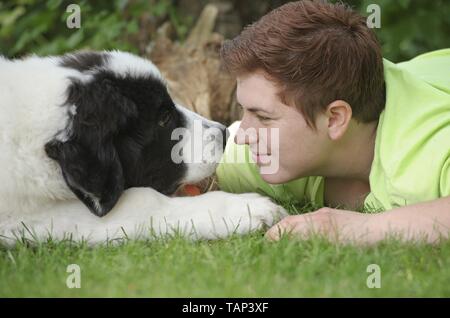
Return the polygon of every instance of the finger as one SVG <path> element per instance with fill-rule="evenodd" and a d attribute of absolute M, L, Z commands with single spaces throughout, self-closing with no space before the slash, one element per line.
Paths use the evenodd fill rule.
<path fill-rule="evenodd" d="M 292 231 L 293 226 L 290 222 L 282 221 L 273 226 L 267 231 L 265 235 L 267 239 L 275 241 L 279 240 L 280 238 L 286 234 L 287 234 Z"/>
<path fill-rule="evenodd" d="M 279 223 L 277 223 L 277 224 L 273 226 L 267 231 L 265 235 L 266 239 L 270 240 L 271 241 L 278 241 L 280 238 L 282 234 L 281 234 L 283 230 L 282 229 L 282 225 Z"/>
<path fill-rule="evenodd" d="M 311 234 L 316 233 L 320 227 L 320 224 L 315 224 L 313 214 L 309 215 L 304 215 L 286 218 L 271 228 L 266 232 L 266 238 L 275 241 L 286 235 L 292 238 L 296 237 L 302 239 L 307 239 Z"/>

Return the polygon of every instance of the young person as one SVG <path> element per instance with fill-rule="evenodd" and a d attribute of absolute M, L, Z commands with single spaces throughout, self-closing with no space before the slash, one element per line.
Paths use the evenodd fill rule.
<path fill-rule="evenodd" d="M 243 110 L 242 121 L 231 126 L 235 139 L 228 142 L 223 159 L 217 170 L 220 188 L 230 192 L 261 192 L 283 202 L 310 201 L 317 205 L 326 207 L 311 213 L 286 217 L 265 234 L 276 241 L 284 232 L 303 239 L 318 231 L 333 240 L 361 243 L 373 243 L 392 235 L 408 240 L 425 240 L 431 243 L 450 234 L 450 49 L 442 50 L 421 55 L 407 62 L 395 64 L 382 58 L 380 46 L 372 29 L 368 28 L 365 18 L 345 5 L 322 2 L 300 1 L 281 6 L 246 28 L 235 39 L 224 42 L 221 52 L 225 68 L 237 77 L 237 99 Z M 384 213 L 358 213 L 363 208 Z M 275 163 L 277 170 L 268 172 L 268 166 Z M 245 158 L 242 163 L 236 158 Z"/>

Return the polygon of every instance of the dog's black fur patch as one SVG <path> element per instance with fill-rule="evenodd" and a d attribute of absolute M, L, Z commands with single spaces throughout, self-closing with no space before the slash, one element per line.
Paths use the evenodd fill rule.
<path fill-rule="evenodd" d="M 100 52 L 86 51 L 81 51 L 74 54 L 67 54 L 62 56 L 60 64 L 61 66 L 71 68 L 79 71 L 84 72 L 91 69 L 95 67 L 100 67 L 104 65 L 108 62 L 109 56 L 107 53 Z"/>
<path fill-rule="evenodd" d="M 86 83 L 73 79 L 68 92 L 67 105 L 76 105 L 76 114 L 72 119 L 70 136 L 66 142 L 55 139 L 46 144 L 45 149 L 48 156 L 59 163 L 68 186 L 85 205 L 96 215 L 103 216 L 111 210 L 124 190 L 131 187 L 150 187 L 165 194 L 171 194 L 177 189 L 186 169 L 185 164 L 176 164 L 171 159 L 172 148 L 177 141 L 170 140 L 173 129 L 185 126 L 184 117 L 176 108 L 161 80 L 150 75 L 137 77 L 126 76 L 121 78 L 114 73 L 106 70 L 101 70 L 94 75 L 94 79 Z M 83 60 L 86 64 L 78 64 L 81 70 L 93 65 L 100 59 L 93 54 L 89 63 L 87 57 Z"/>

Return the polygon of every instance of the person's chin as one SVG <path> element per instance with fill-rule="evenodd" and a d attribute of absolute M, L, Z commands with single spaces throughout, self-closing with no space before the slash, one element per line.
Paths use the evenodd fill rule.
<path fill-rule="evenodd" d="M 267 173 L 263 173 L 260 167 L 260 174 L 262 179 L 266 182 L 270 184 L 281 184 L 290 181 L 290 179 L 285 176 L 283 176 L 283 174 L 279 172 L 271 174 Z"/>

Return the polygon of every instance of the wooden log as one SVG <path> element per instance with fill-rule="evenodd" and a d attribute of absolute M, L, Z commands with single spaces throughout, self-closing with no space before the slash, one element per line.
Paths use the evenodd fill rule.
<path fill-rule="evenodd" d="M 173 42 L 170 37 L 171 27 L 169 23 L 165 23 L 158 29 L 156 38 L 149 51 L 148 56 L 160 69 L 167 81 L 170 94 L 176 102 L 206 117 L 228 125 L 240 117 L 239 111 L 236 107 L 235 94 L 235 79 L 226 73 L 221 67 L 219 52 L 223 37 L 219 34 L 213 32 L 219 9 L 213 5 L 206 5 L 197 22 L 183 44 Z"/>

